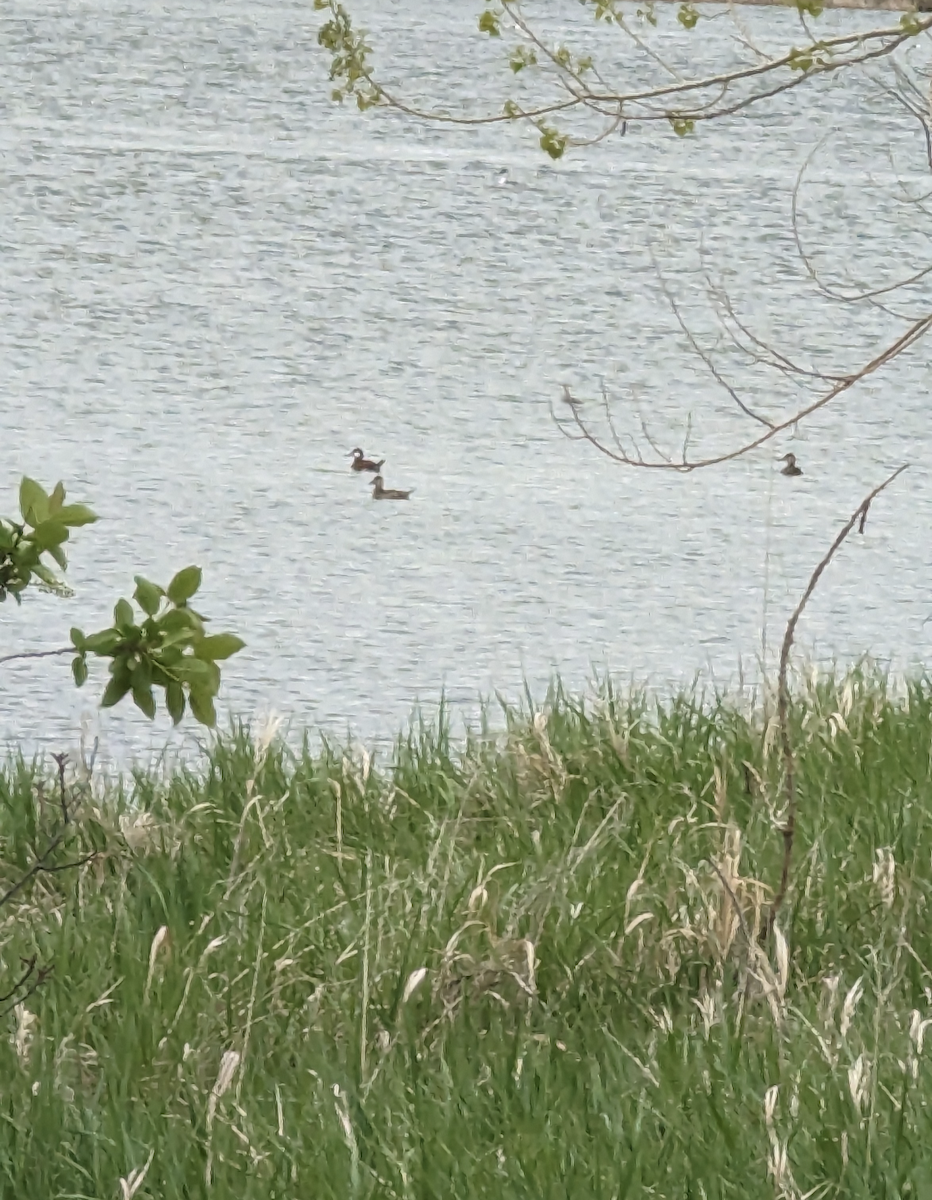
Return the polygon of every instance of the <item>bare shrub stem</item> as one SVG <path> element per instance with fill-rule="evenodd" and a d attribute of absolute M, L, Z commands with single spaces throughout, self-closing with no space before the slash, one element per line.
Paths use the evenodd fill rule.
<path fill-rule="evenodd" d="M 787 818 L 782 832 L 784 848 L 780 882 L 762 931 L 762 937 L 769 936 L 788 889 L 797 815 L 796 768 L 789 726 L 790 697 L 787 677 L 790 657 L 799 620 L 824 571 L 855 526 L 863 533 L 868 512 L 872 501 L 907 469 L 908 464 L 903 464 L 865 498 L 840 530 L 829 549 L 817 565 L 799 602 L 787 624 L 782 644 L 779 666 L 777 716 L 784 762 L 784 788 L 786 800 Z"/>

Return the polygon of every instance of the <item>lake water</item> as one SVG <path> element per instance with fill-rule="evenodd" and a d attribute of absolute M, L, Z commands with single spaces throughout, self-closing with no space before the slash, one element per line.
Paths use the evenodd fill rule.
<path fill-rule="evenodd" d="M 307 726 L 379 740 L 394 734 L 419 702 L 430 713 L 442 693 L 466 717 L 494 690 L 517 698 L 525 678 L 539 696 L 554 672 L 579 689 L 598 671 L 668 689 L 697 675 L 730 684 L 760 656 L 765 619 L 772 650 L 811 570 L 859 499 L 902 460 L 913 464 L 829 570 L 799 629 L 804 654 L 846 662 L 867 651 L 901 671 L 923 665 L 930 647 L 928 345 L 921 345 L 778 444 L 722 468 L 687 476 L 622 468 L 557 432 L 548 413 L 564 381 L 591 398 L 605 379 L 620 428 L 639 433 L 638 407 L 661 443 L 675 447 L 691 411 L 696 444 L 718 448 L 752 432 L 688 348 L 656 281 L 650 246 L 702 340 L 714 339 L 702 257 L 748 323 L 792 358 L 842 370 L 867 361 L 903 324 L 876 307 L 839 305 L 814 294 L 794 253 L 789 194 L 805 154 L 830 131 L 801 195 L 804 233 L 824 269 L 871 288 L 917 269 L 928 250 L 927 218 L 902 198 L 929 183 L 919 126 L 862 80 L 830 79 L 785 98 L 767 113 L 702 128 L 688 140 L 652 124 L 552 164 L 521 129 L 437 129 L 332 105 L 311 6 L 282 3 L 46 4 L 9 0 L 0 38 L 0 230 L 4 264 L 0 279 L 0 511 L 13 514 L 21 474 L 65 483 L 103 519 L 74 538 L 68 602 L 39 594 L 0 608 L 0 653 L 65 644 L 69 625 L 100 628 L 136 573 L 164 582 L 183 564 L 204 566 L 203 611 L 249 644 L 224 670 L 223 711 L 285 714 L 295 734 Z M 164 713 L 153 727 L 129 709 L 97 713 L 103 666 L 81 693 L 71 687 L 67 658 L 1 667 L 0 735 L 28 749 L 72 746 L 84 719 L 115 761 L 192 743 L 196 728 L 172 736 Z M 501 48 L 468 33 L 477 14 L 413 0 L 363 12 L 397 77 L 454 105 L 504 93 Z M 409 504 L 375 504 L 345 455 L 355 445 L 386 461 L 386 484 L 415 490 Z M 700 43 L 727 57 L 724 23 L 701 23 L 702 44 L 675 24 L 673 8 L 662 10 L 654 43 L 681 59 Z M 747 399 L 776 416 L 794 395 L 780 375 L 732 362 Z M 752 8 L 742 19 L 763 40 L 800 41 L 789 12 Z M 891 22 L 890 14 L 830 13 L 821 22 L 828 32 Z M 927 281 L 891 307 L 916 316 L 932 303 Z M 802 479 L 780 477 L 774 460 L 791 448 L 805 466 Z"/>

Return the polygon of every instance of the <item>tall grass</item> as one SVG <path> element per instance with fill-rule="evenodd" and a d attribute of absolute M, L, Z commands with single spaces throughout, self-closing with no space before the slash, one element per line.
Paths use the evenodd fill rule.
<path fill-rule="evenodd" d="M 80 869 L 45 874 L 0 912 L 0 980 L 13 978 L 31 955 L 55 969 L 43 986 L 6 1014 L 0 1045 L 0 1196 L 21 1200 L 84 1197 L 220 1198 L 369 1197 L 920 1197 L 932 1195 L 932 1080 L 921 1042 L 932 1011 L 932 927 L 930 923 L 932 685 L 916 680 L 894 696 L 882 676 L 866 671 L 802 684 L 792 708 L 800 809 L 792 890 L 766 946 L 757 938 L 780 871 L 783 789 L 775 728 L 759 711 L 689 693 L 660 704 L 605 689 L 585 704 L 555 687 L 541 706 L 506 712 L 504 733 L 481 730 L 457 746 L 443 723 L 415 726 L 381 764 L 358 748 L 292 753 L 267 730 L 234 729 L 199 767 L 98 789 L 83 802 L 66 856 L 97 855 Z M 51 786 L 38 768 L 15 762 L 0 777 L 0 882 L 13 880 L 44 822 Z"/>

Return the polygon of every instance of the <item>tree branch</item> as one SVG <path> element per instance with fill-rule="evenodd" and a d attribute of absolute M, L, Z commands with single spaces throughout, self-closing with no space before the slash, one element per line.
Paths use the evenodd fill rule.
<path fill-rule="evenodd" d="M 874 499 L 908 468 L 907 463 L 896 470 L 864 499 L 839 532 L 830 547 L 813 572 L 802 597 L 787 624 L 781 648 L 778 676 L 778 699 L 777 716 L 784 762 L 784 786 L 787 814 L 783 832 L 783 855 L 780 882 L 762 931 L 762 939 L 769 935 L 788 890 L 796 826 L 797 806 L 796 769 L 789 726 L 790 700 L 788 681 L 789 658 L 794 643 L 796 627 L 808 602 L 815 590 L 823 573 L 855 526 L 863 533 L 869 508 Z"/>
<path fill-rule="evenodd" d="M 655 470 L 673 470 L 685 473 L 735 460 L 763 446 L 780 434 L 800 423 L 915 344 L 932 328 L 932 312 L 916 321 L 897 339 L 856 372 L 839 380 L 829 391 L 783 420 L 773 423 L 763 434 L 729 451 L 704 458 L 689 460 L 684 453 L 678 460 L 668 460 L 659 456 L 655 459 L 645 459 L 639 452 L 630 456 L 620 445 L 614 449 L 598 438 L 588 426 L 579 401 L 571 398 L 568 415 L 559 416 L 551 409 L 556 425 L 564 435 L 587 441 L 608 458 L 623 465 Z"/>
<path fill-rule="evenodd" d="M 52 650 L 40 651 L 21 652 L 0 657 L 0 665 L 17 660 L 35 659 L 76 653 L 75 648 L 71 646 Z"/>

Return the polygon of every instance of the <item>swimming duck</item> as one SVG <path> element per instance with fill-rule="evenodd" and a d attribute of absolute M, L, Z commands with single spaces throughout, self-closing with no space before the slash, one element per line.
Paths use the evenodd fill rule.
<path fill-rule="evenodd" d="M 378 473 L 372 482 L 373 486 L 373 499 L 383 499 L 406 500 L 411 494 L 414 489 L 407 490 L 389 489 L 385 489 L 383 478 Z"/>
<path fill-rule="evenodd" d="M 363 450 L 357 447 L 350 452 L 353 459 L 351 469 L 358 472 L 363 471 L 371 471 L 377 473 L 387 460 L 383 459 L 377 462 L 365 458 Z"/>
<path fill-rule="evenodd" d="M 788 453 L 779 460 L 786 463 L 780 473 L 785 476 L 799 476 L 803 474 L 802 469 L 797 464 L 796 457 L 792 453 Z"/>

